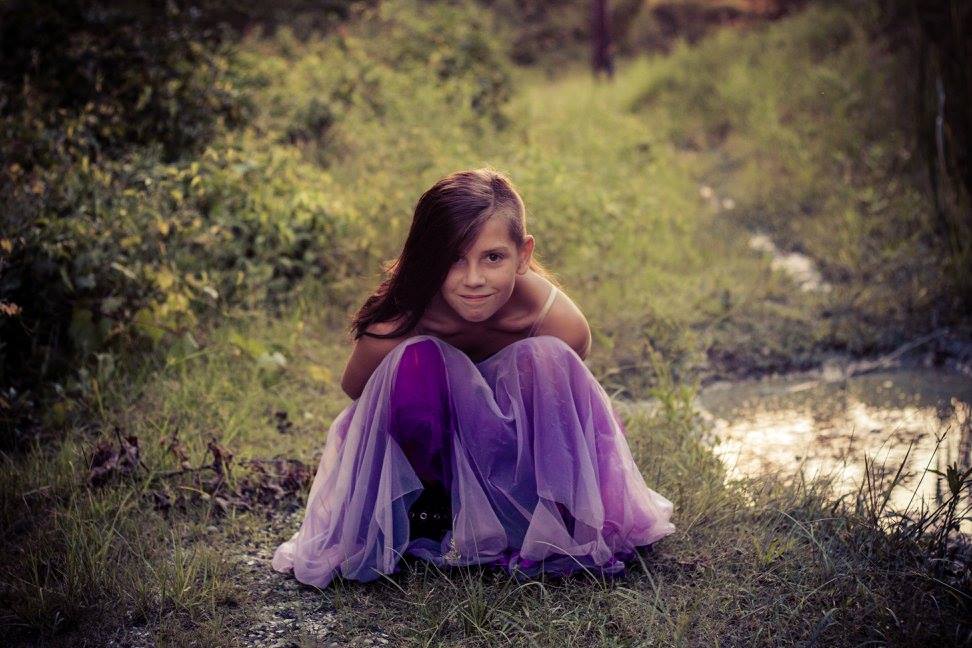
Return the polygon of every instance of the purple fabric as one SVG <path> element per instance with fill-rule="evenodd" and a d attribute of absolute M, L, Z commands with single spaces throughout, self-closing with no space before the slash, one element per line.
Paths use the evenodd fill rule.
<path fill-rule="evenodd" d="M 381 361 L 359 397 L 337 416 L 331 425 L 300 530 L 276 550 L 271 566 L 281 572 L 293 571 L 297 580 L 323 588 L 336 576 L 364 582 L 399 571 L 404 554 L 445 566 L 477 564 L 491 565 L 529 576 L 544 572 L 562 576 L 583 569 L 599 574 L 618 574 L 637 550 L 674 532 L 672 502 L 648 487 L 633 460 L 621 424 L 606 393 L 574 350 L 559 338 L 544 335 L 519 340 L 478 364 L 453 346 L 433 336 L 421 335 L 404 340 Z M 453 526 L 439 542 L 424 537 L 410 541 L 408 510 L 427 483 L 442 482 L 452 497 Z"/>

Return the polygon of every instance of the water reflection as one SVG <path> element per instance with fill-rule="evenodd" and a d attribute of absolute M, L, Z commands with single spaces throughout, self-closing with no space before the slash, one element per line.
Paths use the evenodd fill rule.
<path fill-rule="evenodd" d="M 782 378 L 764 380 L 715 383 L 702 390 L 697 401 L 703 416 L 711 422 L 715 451 L 726 464 L 731 478 L 751 476 L 772 472 L 801 470 L 808 479 L 816 475 L 830 475 L 839 494 L 856 492 L 864 477 L 865 455 L 875 463 L 871 474 L 884 472 L 890 481 L 907 454 L 910 442 L 914 444 L 906 462 L 903 483 L 892 492 L 888 507 L 895 510 L 917 509 L 923 501 L 932 509 L 949 490 L 944 478 L 925 471 L 926 467 L 943 471 L 949 462 L 968 468 L 972 441 L 972 380 L 963 374 L 925 369 L 902 369 L 872 373 L 829 382 L 822 377 Z M 972 533 L 972 523 L 966 521 L 961 529 Z"/>

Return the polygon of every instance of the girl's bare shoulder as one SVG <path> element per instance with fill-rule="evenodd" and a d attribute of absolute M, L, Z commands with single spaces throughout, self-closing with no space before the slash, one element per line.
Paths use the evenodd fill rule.
<path fill-rule="evenodd" d="M 534 335 L 550 335 L 561 338 L 571 346 L 582 358 L 586 357 L 590 350 L 591 340 L 591 332 L 589 324 L 583 312 L 563 289 L 558 289 L 554 300 Z M 549 294 L 549 287 L 544 294 Z M 550 281 L 544 280 L 549 285 Z"/>

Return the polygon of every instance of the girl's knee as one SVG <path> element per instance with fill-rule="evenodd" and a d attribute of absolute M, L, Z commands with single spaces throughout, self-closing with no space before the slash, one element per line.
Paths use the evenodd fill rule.
<path fill-rule="evenodd" d="M 447 395 L 447 381 L 445 361 L 442 354 L 435 341 L 428 336 L 418 336 L 404 340 L 395 371 L 392 395 L 392 400 L 396 409 L 403 411 L 418 409 L 438 409 L 442 407 Z"/>
<path fill-rule="evenodd" d="M 516 351 L 511 353 L 509 360 L 521 386 L 540 384 L 567 388 L 565 383 L 569 383 L 574 372 L 575 363 L 583 363 L 569 345 L 561 339 L 554 336 L 542 335 L 518 341 Z"/>
<path fill-rule="evenodd" d="M 549 335 L 541 335 L 523 339 L 513 344 L 520 345 L 523 350 L 527 353 L 534 354 L 538 353 L 544 356 L 551 357 L 558 357 L 566 355 L 570 356 L 576 353 L 565 341 L 558 337 Z"/>
<path fill-rule="evenodd" d="M 399 344 L 402 350 L 401 362 L 425 364 L 432 363 L 441 364 L 442 358 L 436 342 L 432 336 L 422 335 L 410 337 Z"/>
<path fill-rule="evenodd" d="M 444 383 L 445 377 L 445 364 L 443 356 L 435 340 L 428 336 L 417 336 L 401 342 L 401 350 L 396 369 L 396 381 L 399 385 L 403 383 L 424 385 Z"/>

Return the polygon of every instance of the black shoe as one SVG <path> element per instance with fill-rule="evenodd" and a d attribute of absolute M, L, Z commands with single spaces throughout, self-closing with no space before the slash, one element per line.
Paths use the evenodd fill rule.
<path fill-rule="evenodd" d="M 440 541 L 452 526 L 451 505 L 451 495 L 441 483 L 435 483 L 424 487 L 418 498 L 409 509 L 409 516 L 410 526 L 409 539 L 413 540 L 417 538 L 429 538 Z"/>

